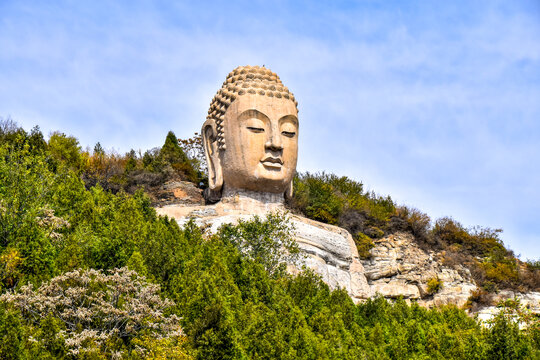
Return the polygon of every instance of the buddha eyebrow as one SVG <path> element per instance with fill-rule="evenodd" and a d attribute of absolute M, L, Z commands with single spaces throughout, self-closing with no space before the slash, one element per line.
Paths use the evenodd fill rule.
<path fill-rule="evenodd" d="M 263 113 L 255 109 L 249 109 L 244 111 L 238 116 L 239 121 L 240 120 L 244 120 L 249 118 L 254 117 L 261 120 L 268 121 L 269 121 L 269 118 Z"/>
<path fill-rule="evenodd" d="M 286 115 L 280 118 L 279 121 L 281 123 L 285 121 L 289 121 L 293 122 L 297 127 L 298 125 L 298 119 L 295 115 L 289 114 L 290 115 Z"/>

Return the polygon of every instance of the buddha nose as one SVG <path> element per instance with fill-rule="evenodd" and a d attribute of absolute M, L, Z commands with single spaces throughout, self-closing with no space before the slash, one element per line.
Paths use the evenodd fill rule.
<path fill-rule="evenodd" d="M 279 132 L 274 129 L 272 129 L 270 136 L 268 140 L 265 145 L 265 148 L 272 151 L 282 151 L 283 149 L 283 144 L 282 144 Z"/>

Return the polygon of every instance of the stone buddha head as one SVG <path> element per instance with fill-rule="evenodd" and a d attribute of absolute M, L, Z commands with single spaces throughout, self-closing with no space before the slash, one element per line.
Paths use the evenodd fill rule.
<path fill-rule="evenodd" d="M 298 143 L 298 117 L 297 102 L 275 73 L 264 67 L 241 66 L 232 71 L 212 100 L 206 121 L 202 128 L 203 143 L 208 166 L 209 188 L 205 197 L 211 202 L 218 201 L 221 197 L 222 190 L 244 190 L 265 193 L 292 195 L 292 182 L 297 163 Z"/>

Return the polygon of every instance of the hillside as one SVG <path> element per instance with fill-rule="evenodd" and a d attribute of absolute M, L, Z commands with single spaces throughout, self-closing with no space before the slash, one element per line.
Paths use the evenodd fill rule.
<path fill-rule="evenodd" d="M 197 137 L 178 143 L 173 133 L 169 133 L 162 148 L 139 153 L 132 151 L 124 155 L 107 153 L 98 143 L 92 151 L 83 151 L 75 138 L 54 132 L 47 142 L 37 127 L 28 133 L 9 120 L 0 122 L 0 358 L 99 358 L 296 359 L 372 359 L 443 358 L 464 359 L 537 358 L 540 354 L 540 323 L 517 302 L 509 301 L 487 328 L 453 305 L 427 309 L 399 298 L 391 303 L 380 296 L 355 305 L 344 290 L 332 290 L 309 271 L 294 277 L 286 273 L 284 255 L 281 251 L 252 253 L 241 244 L 264 241 L 264 248 L 271 249 L 276 238 L 286 239 L 291 229 L 276 216 L 221 228 L 215 235 L 205 233 L 191 223 L 181 229 L 176 222 L 157 216 L 153 206 L 184 201 L 200 203 L 205 180 Z M 295 181 L 296 192 L 289 209 L 316 220 L 345 227 L 353 236 L 374 281 L 378 264 L 367 265 L 381 256 L 381 247 L 388 246 L 388 239 L 400 239 L 402 246 L 440 255 L 436 262 L 460 272 L 469 272 L 472 280 L 488 295 L 504 289 L 525 292 L 539 289 L 538 262 L 523 263 L 504 247 L 495 229 L 467 229 L 448 217 L 434 222 L 417 210 L 396 206 L 390 198 L 364 192 L 361 184 L 346 178 L 327 174 L 300 174 Z M 474 294 L 470 306 L 483 299 L 484 294 Z M 436 277 L 427 292 L 438 293 Z M 378 278 L 397 275 L 391 271 Z M 521 331 L 517 319 L 525 326 Z"/>

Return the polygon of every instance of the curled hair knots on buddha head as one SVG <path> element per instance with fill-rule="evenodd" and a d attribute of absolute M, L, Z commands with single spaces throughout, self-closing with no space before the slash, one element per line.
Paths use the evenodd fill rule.
<path fill-rule="evenodd" d="M 218 149 L 225 150 L 224 130 L 224 126 L 223 122 L 225 113 L 232 102 L 239 96 L 247 94 L 256 94 L 264 96 L 288 99 L 292 101 L 297 108 L 298 104 L 293 94 L 283 84 L 277 74 L 264 67 L 254 66 L 239 66 L 230 73 L 228 75 L 222 86 L 218 91 L 212 100 L 208 111 L 207 120 L 213 121 L 216 125 Z"/>

